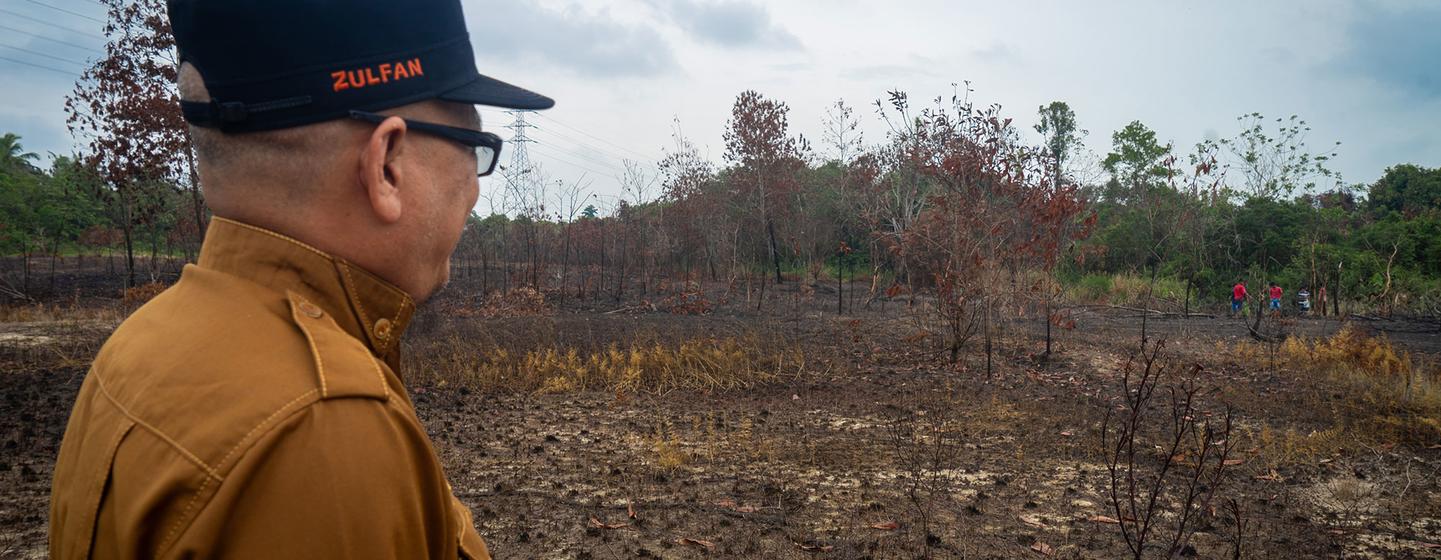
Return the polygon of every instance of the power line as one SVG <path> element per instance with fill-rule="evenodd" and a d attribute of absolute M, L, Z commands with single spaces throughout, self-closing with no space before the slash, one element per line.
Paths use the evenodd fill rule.
<path fill-rule="evenodd" d="M 559 146 L 547 143 L 543 143 L 537 140 L 532 140 L 537 146 L 545 146 L 565 154 L 569 156 L 573 156 L 590 161 L 594 164 L 601 165 L 607 167 L 613 168 L 617 171 L 623 170 L 623 167 L 609 161 L 601 160 L 579 151 L 565 149 Z"/>
<path fill-rule="evenodd" d="M 10 62 L 47 70 L 65 75 L 71 77 L 79 77 L 79 75 L 71 71 L 67 71 L 52 67 L 33 63 L 7 57 L 0 56 L 0 60 L 4 60 Z"/>
<path fill-rule="evenodd" d="M 84 31 L 74 29 L 15 12 L 8 10 L 0 9 L 0 13 L 5 13 L 17 17 L 73 33 L 88 36 L 103 41 L 107 40 L 102 36 Z"/>
<path fill-rule="evenodd" d="M 555 123 L 561 126 L 579 133 L 614 147 L 634 154 L 647 161 L 653 161 L 649 156 L 628 148 L 618 145 L 598 136 L 596 136 L 560 121 L 548 115 L 542 115 L 545 119 Z"/>
<path fill-rule="evenodd" d="M 86 63 L 72 60 L 44 53 L 10 45 L 0 44 L 0 47 L 4 47 L 34 55 L 72 64 L 79 65 L 83 67 L 87 65 Z"/>
<path fill-rule="evenodd" d="M 652 165 L 656 165 L 654 161 L 648 160 L 639 160 L 621 155 L 612 151 L 563 133 L 557 129 L 543 128 L 537 126 L 536 129 L 540 131 L 549 133 L 566 140 L 580 148 L 585 148 L 600 154 L 606 155 L 615 160 L 623 162 L 629 160 Z"/>
<path fill-rule="evenodd" d="M 575 168 L 584 170 L 602 177 L 615 177 L 616 173 L 613 171 L 608 172 L 600 171 L 584 165 L 542 150 L 537 150 L 549 159 L 552 159 L 571 166 Z"/>
<path fill-rule="evenodd" d="M 102 24 L 106 24 L 107 22 L 81 13 L 62 8 L 37 0 L 27 0 L 28 2 L 54 10 L 69 14 Z"/>
<path fill-rule="evenodd" d="M 626 156 L 588 141 L 575 137 L 556 128 L 541 127 L 531 122 L 531 128 L 551 133 L 562 137 L 576 144 L 613 157 L 617 160 L 631 159 L 657 166 L 657 160 L 635 150 L 619 145 L 560 121 L 544 113 L 533 113 L 548 120 L 559 126 L 596 140 L 614 148 L 633 154 L 636 157 Z M 476 108 L 483 113 L 498 114 L 505 114 L 500 110 L 482 106 Z"/>
<path fill-rule="evenodd" d="M 540 143 L 529 136 L 529 131 L 537 128 L 527 121 L 527 117 L 536 114 L 532 111 L 515 110 L 506 112 L 515 120 L 505 128 L 512 130 L 512 136 L 507 142 L 512 145 L 510 166 L 504 170 L 505 186 L 505 198 L 514 199 L 511 203 L 518 202 L 522 204 L 538 190 L 539 175 L 535 172 L 537 168 L 536 163 L 531 158 L 532 144 L 538 154 L 548 161 L 553 160 L 583 171 L 601 176 L 615 176 L 614 172 L 603 172 L 552 153 L 542 148 Z"/>
<path fill-rule="evenodd" d="M 14 32 L 26 35 L 39 39 L 48 41 L 100 54 L 104 54 L 104 52 L 98 49 L 77 44 L 62 40 L 56 39 L 0 24 L 0 29 L 5 29 Z"/>

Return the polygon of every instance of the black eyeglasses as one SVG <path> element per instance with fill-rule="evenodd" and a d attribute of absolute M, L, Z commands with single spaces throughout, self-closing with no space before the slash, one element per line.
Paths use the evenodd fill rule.
<path fill-rule="evenodd" d="M 402 118 L 409 129 L 434 135 L 466 146 L 474 150 L 477 160 L 478 177 L 484 177 L 492 174 L 496 168 L 504 141 L 495 134 L 486 132 Z M 351 118 L 377 124 L 381 123 L 390 116 L 356 110 L 349 112 Z"/>

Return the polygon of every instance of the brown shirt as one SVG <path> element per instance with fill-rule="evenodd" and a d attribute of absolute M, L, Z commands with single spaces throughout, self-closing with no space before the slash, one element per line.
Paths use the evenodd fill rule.
<path fill-rule="evenodd" d="M 52 488 L 50 547 L 53 558 L 490 558 L 467 509 L 455 499 L 398 375 L 398 340 L 415 310 L 411 298 L 399 289 L 342 260 L 275 233 L 220 218 L 213 219 L 197 265 L 187 266 L 179 282 L 129 317 L 104 345 L 81 388 L 61 447 Z"/>

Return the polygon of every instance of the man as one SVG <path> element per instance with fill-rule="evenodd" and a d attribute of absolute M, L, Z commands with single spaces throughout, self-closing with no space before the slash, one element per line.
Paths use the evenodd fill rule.
<path fill-rule="evenodd" d="M 1233 316 L 1238 314 L 1242 311 L 1244 303 L 1248 296 L 1244 281 L 1238 279 L 1237 283 L 1233 287 L 1233 295 L 1232 299 L 1231 312 Z"/>
<path fill-rule="evenodd" d="M 408 397 L 399 370 L 399 339 L 416 307 L 446 283 L 450 257 L 478 195 L 477 177 L 494 171 L 500 138 L 480 131 L 474 104 L 544 110 L 553 100 L 477 74 L 459 0 L 313 2 L 170 0 L 170 17 L 179 50 L 182 108 L 194 139 L 204 193 L 214 213 L 197 265 L 187 266 L 178 283 L 124 321 L 101 350 L 77 397 L 56 467 L 52 493 L 50 552 L 56 558 L 489 558 L 468 510 L 455 498 Z"/>
<path fill-rule="evenodd" d="M 1282 288 L 1275 282 L 1271 282 L 1269 291 L 1270 303 L 1270 309 L 1275 312 L 1279 313 L 1281 309 L 1281 303 L 1284 293 Z"/>

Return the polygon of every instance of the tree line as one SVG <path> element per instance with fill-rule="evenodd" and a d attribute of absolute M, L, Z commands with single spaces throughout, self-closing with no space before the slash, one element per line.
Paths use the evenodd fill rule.
<path fill-rule="evenodd" d="M 792 131 L 790 106 L 753 90 L 738 94 L 725 129 L 723 160 L 711 162 L 677 126 L 662 160 L 653 167 L 626 160 L 621 195 L 604 205 L 584 184 L 545 180 L 544 169 L 510 170 L 497 213 L 472 216 L 456 257 L 462 274 L 479 271 L 482 291 L 525 285 L 564 297 L 620 299 L 690 282 L 722 282 L 762 297 L 769 287 L 788 283 L 803 291 L 834 287 L 837 312 L 881 298 L 926 293 L 958 342 L 988 334 L 984 325 L 1001 307 L 1034 306 L 1052 323 L 1055 304 L 1067 287 L 1123 273 L 1183 287 L 1180 304 L 1186 308 L 1227 298 L 1237 280 L 1321 291 L 1367 309 L 1437 311 L 1441 301 L 1441 170 L 1401 163 L 1370 184 L 1349 184 L 1328 167 L 1340 143 L 1317 150 L 1308 145 L 1309 125 L 1298 117 L 1240 116 L 1235 134 L 1182 149 L 1138 120 L 1114 132 L 1106 155 L 1087 152 L 1079 117 L 1062 101 L 1038 108 L 1035 143 L 998 105 L 977 104 L 967 83 L 950 96 L 916 104 L 903 92 L 893 92 L 862 110 L 839 100 L 828 108 L 816 143 Z M 133 285 L 146 270 L 134 254 L 195 256 L 207 217 L 186 129 L 176 105 L 174 50 L 160 0 L 104 0 L 110 10 L 106 55 L 84 73 L 66 103 L 72 133 L 83 148 L 43 169 L 12 133 L 0 143 L 0 253 L 24 256 L 19 286 L 6 285 L 12 297 L 32 292 L 32 257 L 124 251 L 126 281 Z M 870 112 L 886 124 L 884 138 L 870 143 L 861 133 L 861 112 Z"/>

